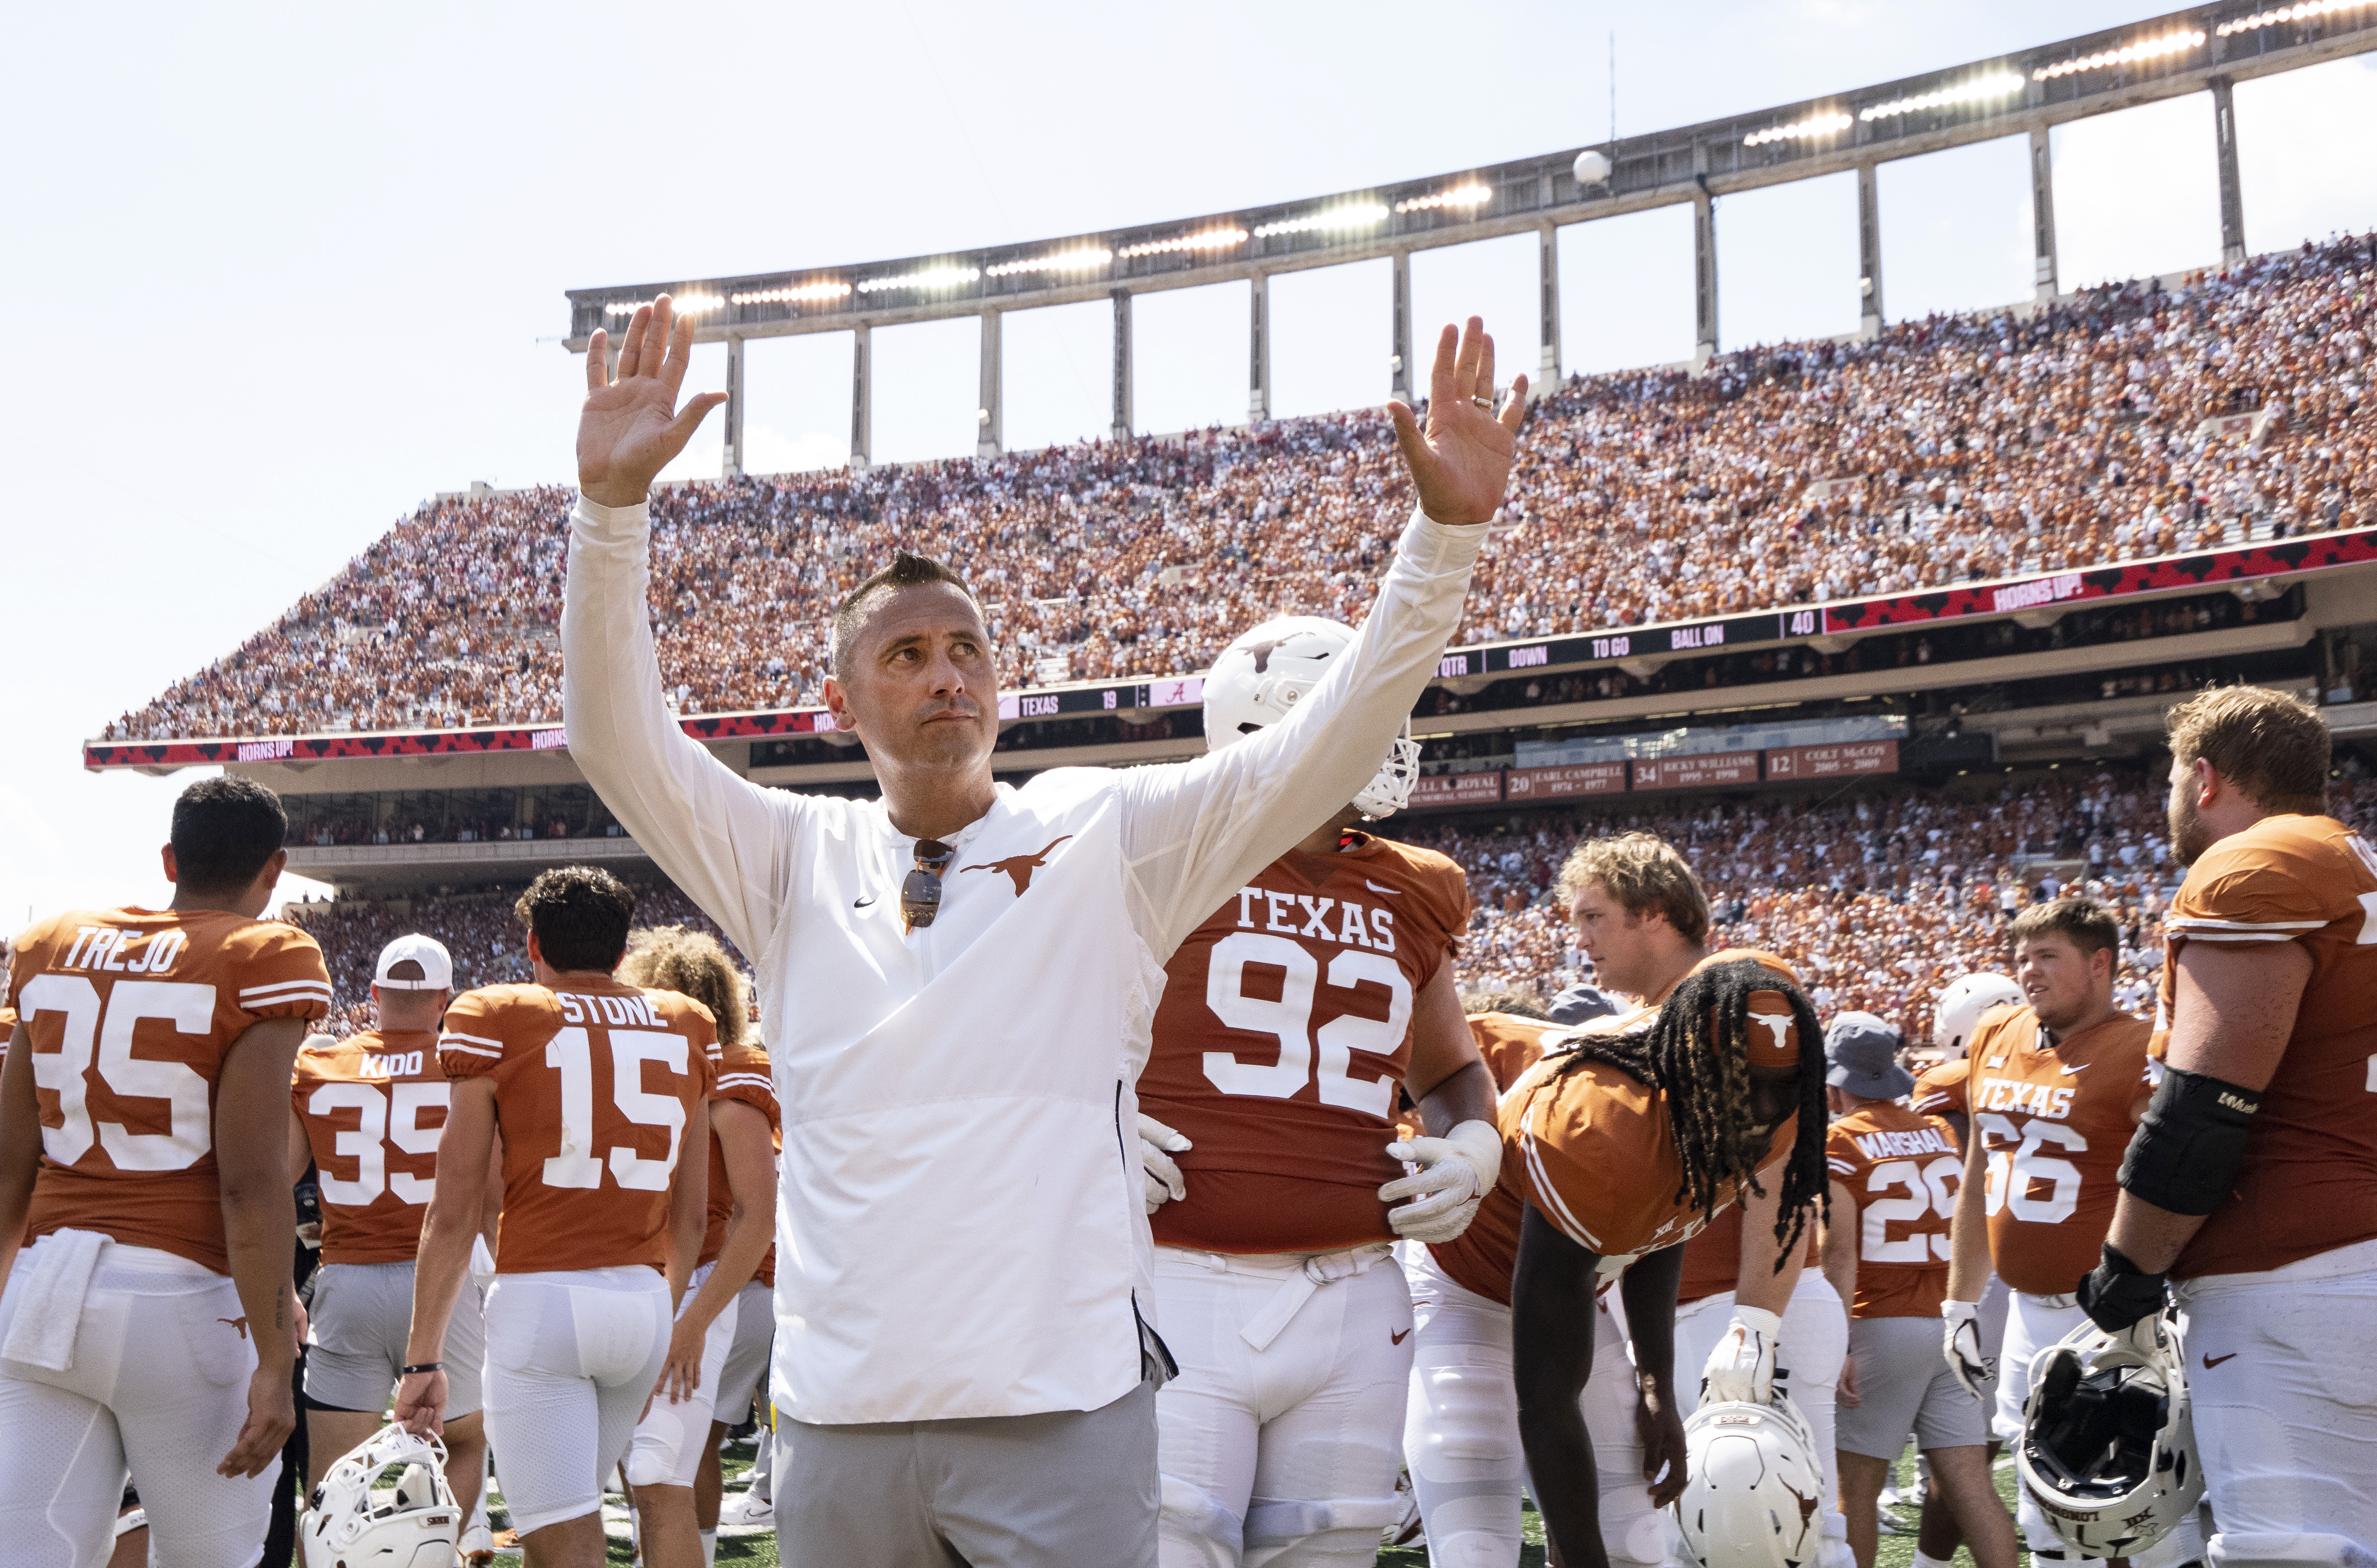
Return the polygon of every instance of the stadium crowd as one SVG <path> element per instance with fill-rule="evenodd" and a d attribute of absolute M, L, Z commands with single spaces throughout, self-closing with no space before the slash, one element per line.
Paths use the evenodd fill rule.
<path fill-rule="evenodd" d="M 1929 1038 L 1931 1001 L 1947 982 L 1973 969 L 2003 968 L 2002 924 L 2031 899 L 2083 890 L 2118 908 L 2124 936 L 2119 998 L 2130 1008 L 2149 1007 L 2162 952 L 2160 913 L 2181 872 L 2168 858 L 2159 783 L 2127 767 L 2030 775 L 1985 795 L 1878 789 L 1818 807 L 1756 796 L 1693 802 L 1665 812 L 1557 807 L 1490 821 L 1403 819 L 1384 831 L 1451 856 L 1466 872 L 1476 910 L 1456 969 L 1463 992 L 1515 990 L 1548 996 L 1584 971 L 1563 913 L 1549 892 L 1560 864 L 1581 837 L 1641 829 L 1660 835 L 1681 849 L 1706 883 L 1717 920 L 1716 944 L 1768 947 L 1799 968 L 1821 1011 L 1863 1009 L 1893 1020 L 1912 1039 Z M 454 955 L 457 989 L 529 978 L 510 891 L 418 897 L 403 903 L 290 907 L 324 945 L 337 1001 L 328 1028 L 341 1035 L 367 1026 L 371 964 L 384 944 L 409 930 L 438 936 Z M 638 885 L 639 924 L 683 924 L 719 934 L 681 893 L 663 884 Z M 2330 808 L 2366 835 L 2377 831 L 2377 783 L 2355 768 L 2333 796 Z"/>
<path fill-rule="evenodd" d="M 1901 323 L 1869 342 L 1784 345 L 1723 355 L 1701 377 L 1672 370 L 1569 380 L 1535 407 L 1501 528 L 1475 576 L 1463 641 L 1575 632 L 2049 570 L 2368 523 L 2375 421 L 2365 395 L 2377 241 L 2350 238 L 2267 256 L 2170 291 L 2137 284 L 2076 294 L 2037 315 L 2004 312 Z M 897 545 L 944 558 L 968 576 L 990 612 L 1008 684 L 1193 672 L 1237 631 L 1278 612 L 1358 617 L 1411 501 L 1383 415 L 1365 411 L 1030 454 L 678 485 L 655 498 L 651 613 L 675 703 L 687 713 L 781 708 L 818 700 L 830 605 Z M 558 721 L 560 579 L 569 491 L 549 488 L 427 504 L 246 645 L 106 727 L 118 741 Z"/>

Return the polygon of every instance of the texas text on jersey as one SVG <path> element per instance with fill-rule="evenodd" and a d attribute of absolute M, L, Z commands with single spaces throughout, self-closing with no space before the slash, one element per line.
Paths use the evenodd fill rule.
<path fill-rule="evenodd" d="M 2069 1293 L 2096 1263 L 2118 1198 L 2117 1172 L 2149 1091 L 2148 1026 L 2124 1014 L 2060 1039 L 2047 1039 L 2035 1010 L 2001 1008 L 1974 1031 L 1969 1099 L 1972 1134 L 1984 1153 L 1989 1248 L 1995 1272 L 2014 1289 L 2041 1296 Z"/>
<path fill-rule="evenodd" d="M 73 911 L 32 926 L 17 945 L 9 997 L 31 1039 L 43 1146 L 31 1202 L 28 1234 L 37 1238 L 67 1227 L 103 1232 L 119 1242 L 169 1252 L 219 1274 L 230 1274 L 213 1139 L 215 1086 L 230 1048 L 249 1027 L 265 1018 L 319 1019 L 328 1012 L 332 992 L 315 939 L 295 926 L 209 909 L 181 912 L 127 909 Z"/>
<path fill-rule="evenodd" d="M 671 1182 L 690 1110 L 710 1096 L 720 1061 L 713 1017 L 703 1004 L 676 993 L 636 988 L 607 980 L 573 980 L 563 989 L 532 984 L 489 987 L 461 995 L 449 1009 L 439 1041 L 440 1065 L 450 1078 L 488 1075 L 496 1080 L 503 1147 L 505 1194 L 496 1250 L 497 1274 L 581 1270 L 639 1264 L 664 1269 Z"/>
<path fill-rule="evenodd" d="M 1655 1005 L 1569 1028 L 1547 1023 L 1539 1026 L 1543 1056 L 1500 1100 L 1497 1118 L 1505 1144 L 1502 1180 L 1489 1192 L 1468 1230 L 1453 1241 L 1430 1247 L 1444 1273 L 1470 1291 L 1509 1305 L 1523 1208 L 1532 1206 L 1576 1242 L 1612 1263 L 1689 1240 L 1710 1218 L 1678 1199 L 1683 1182 L 1664 1095 L 1617 1066 L 1576 1056 L 1576 1046 L 1591 1039 L 1651 1028 L 1658 1018 Z M 1749 999 L 1752 1016 L 1784 1019 L 1774 1026 L 1779 1045 L 1799 1047 L 1787 1000 L 1780 992 L 1760 991 Z M 1768 953 L 1735 949 L 1708 956 L 1692 971 L 1750 956 L 1788 980 L 1796 980 L 1786 964 Z M 1796 1134 L 1796 1113 L 1776 1126 L 1762 1167 L 1790 1148 Z M 1716 1194 L 1720 1211 L 1734 1197 L 1730 1182 Z"/>
<path fill-rule="evenodd" d="M 1855 1215 L 1834 1215 L 1832 1224 L 1855 1224 L 1858 1237 L 1854 1317 L 1938 1317 L 1947 1281 L 1951 1228 L 1964 1163 L 1953 1131 L 1944 1123 L 1889 1101 L 1869 1101 L 1831 1123 L 1826 1151 L 1831 1176 L 1848 1189 L 1856 1206 Z"/>
<path fill-rule="evenodd" d="M 342 1040 L 317 1036 L 299 1052 L 293 1075 L 292 1099 L 317 1167 L 322 1219 L 321 1261 L 327 1265 L 411 1262 L 416 1255 L 424 1214 L 434 1191 L 437 1147 L 450 1101 L 451 1086 L 440 1066 L 436 1030 L 360 1032 Z"/>
<path fill-rule="evenodd" d="M 1151 1220 L 1157 1243 L 1222 1253 L 1321 1252 L 1394 1239 L 1377 1189 L 1404 1173 L 1382 1151 L 1392 1139 L 1398 1088 L 1409 1060 L 1413 1001 L 1454 950 L 1469 909 L 1462 871 L 1443 855 L 1357 833 L 1338 852 L 1284 854 L 1197 929 L 1173 955 L 1139 1094 L 1142 1111 L 1188 1137 L 1193 1148 L 1179 1158 L 1188 1196 L 1162 1205 Z"/>
<path fill-rule="evenodd" d="M 2153 1052 L 2163 1056 L 2179 956 L 2189 942 L 2240 945 L 2298 942 L 2312 959 L 2284 1054 L 2262 1094 L 2230 1200 L 2216 1207 L 2168 1272 L 2175 1277 L 2264 1271 L 2377 1235 L 2377 849 L 2333 817 L 2279 814 L 2220 840 L 2197 860 L 2165 919 L 2167 950 Z"/>

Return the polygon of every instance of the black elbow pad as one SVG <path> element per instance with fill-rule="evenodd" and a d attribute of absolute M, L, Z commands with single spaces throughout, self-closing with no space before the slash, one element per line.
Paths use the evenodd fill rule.
<path fill-rule="evenodd" d="M 2120 1167 L 2120 1188 L 2173 1215 L 2207 1216 L 2230 1194 L 2260 1094 L 2217 1079 L 2177 1069 L 2167 1069 Z"/>

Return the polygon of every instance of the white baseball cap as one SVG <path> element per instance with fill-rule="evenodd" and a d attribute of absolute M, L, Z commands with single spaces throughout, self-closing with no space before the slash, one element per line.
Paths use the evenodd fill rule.
<path fill-rule="evenodd" d="M 411 933 L 393 940 L 383 948 L 376 968 L 375 983 L 382 989 L 404 991 L 439 991 L 451 989 L 453 972 L 450 956 L 444 944 L 425 934 Z M 390 979 L 390 971 L 398 965 L 409 961 L 418 965 L 424 977 L 418 980 Z"/>

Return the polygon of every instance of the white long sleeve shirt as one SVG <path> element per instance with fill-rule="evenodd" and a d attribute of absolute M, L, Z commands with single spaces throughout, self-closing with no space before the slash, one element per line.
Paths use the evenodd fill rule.
<path fill-rule="evenodd" d="M 1192 762 L 1123 769 L 1053 769 L 1019 789 L 1001 783 L 988 814 L 957 833 L 935 923 L 903 934 L 897 898 L 916 842 L 891 826 L 882 803 L 799 794 L 748 783 L 682 732 L 666 707 L 646 612 L 648 511 L 579 502 L 573 514 L 562 631 L 565 716 L 571 754 L 607 805 L 664 871 L 755 963 L 783 1122 L 772 1398 L 787 1417 L 825 1424 L 1015 1415 L 1103 1407 L 1139 1383 L 1151 1253 L 1136 1147 L 1134 1091 L 1169 955 L 1200 921 L 1369 782 L 1454 629 L 1483 530 L 1414 518 L 1350 655 L 1280 723 Z"/>

